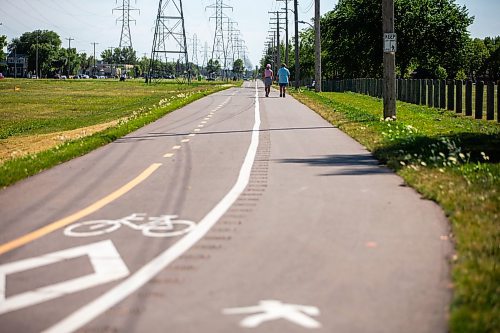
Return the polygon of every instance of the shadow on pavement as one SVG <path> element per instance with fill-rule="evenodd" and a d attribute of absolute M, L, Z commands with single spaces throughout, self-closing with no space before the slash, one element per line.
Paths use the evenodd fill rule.
<path fill-rule="evenodd" d="M 333 172 L 320 174 L 320 176 L 358 175 L 385 174 L 392 174 L 392 170 L 380 165 L 378 161 L 370 154 L 339 154 L 337 155 L 330 155 L 311 158 L 295 159 L 289 159 L 275 160 L 280 163 L 301 164 L 318 167 L 331 167 L 337 169 Z"/>

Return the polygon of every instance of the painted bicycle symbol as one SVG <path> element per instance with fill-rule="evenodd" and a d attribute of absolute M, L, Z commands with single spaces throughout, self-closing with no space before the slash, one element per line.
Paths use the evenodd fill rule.
<path fill-rule="evenodd" d="M 148 222 L 140 224 L 134 223 L 144 221 L 147 214 L 139 213 L 135 213 L 128 216 L 114 220 L 95 220 L 76 223 L 69 226 L 64 229 L 64 235 L 72 237 L 86 237 L 97 236 L 116 231 L 122 226 L 126 226 L 134 230 L 141 231 L 144 236 L 151 237 L 174 237 L 189 233 L 195 228 L 196 223 L 186 220 L 174 220 L 178 217 L 175 215 L 162 215 L 158 217 L 149 217 Z"/>

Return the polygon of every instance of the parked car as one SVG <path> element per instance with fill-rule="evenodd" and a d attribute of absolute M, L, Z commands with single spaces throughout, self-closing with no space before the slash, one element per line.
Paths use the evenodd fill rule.
<path fill-rule="evenodd" d="M 89 75 L 83 74 L 80 74 L 76 75 L 72 78 L 77 79 L 88 79 L 90 78 Z"/>

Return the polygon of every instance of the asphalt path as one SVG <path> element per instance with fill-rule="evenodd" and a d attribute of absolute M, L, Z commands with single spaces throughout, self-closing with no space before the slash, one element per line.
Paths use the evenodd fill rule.
<path fill-rule="evenodd" d="M 246 82 L 242 88 L 233 88 L 205 97 L 111 144 L 0 191 L 0 332 L 299 332 L 447 332 L 448 305 L 451 299 L 449 261 L 452 251 L 448 223 L 441 209 L 405 185 L 402 179 L 376 161 L 367 150 L 291 97 L 280 98 L 274 89 L 269 98 L 264 97 L 262 83 Z"/>

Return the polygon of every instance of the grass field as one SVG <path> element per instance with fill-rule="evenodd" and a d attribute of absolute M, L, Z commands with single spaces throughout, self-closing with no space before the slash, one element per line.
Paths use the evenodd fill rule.
<path fill-rule="evenodd" d="M 79 156 L 130 132 L 172 111 L 197 99 L 230 86 L 211 83 L 193 83 L 189 85 L 176 83 L 162 83 L 149 86 L 138 80 L 131 80 L 124 82 L 104 80 L 23 80 L 5 79 L 0 81 L 0 187 L 9 185 L 19 180 L 74 157 Z"/>
<path fill-rule="evenodd" d="M 453 232 L 450 236 L 455 245 L 456 256 L 451 259 L 454 297 L 450 312 L 450 327 L 452 332 L 500 332 L 500 139 L 500 126 L 497 122 L 475 120 L 446 111 L 398 102 L 397 107 L 397 121 L 382 120 L 383 108 L 382 100 L 353 93 L 317 93 L 306 91 L 292 92 L 293 95 L 372 151 L 377 158 L 385 163 L 403 177 L 407 183 L 428 198 L 435 201 L 443 208 L 451 223 Z"/>

